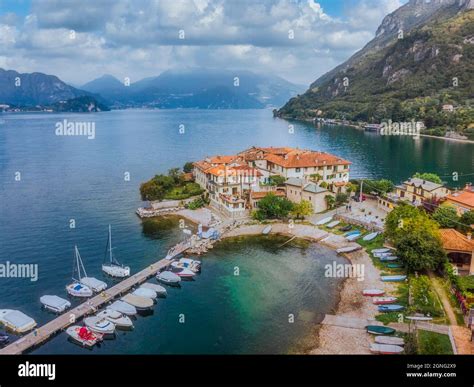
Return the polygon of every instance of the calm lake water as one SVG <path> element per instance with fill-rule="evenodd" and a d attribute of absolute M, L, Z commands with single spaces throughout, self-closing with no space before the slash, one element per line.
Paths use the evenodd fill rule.
<path fill-rule="evenodd" d="M 287 122 L 273 118 L 269 110 L 221 111 L 200 111 L 186 110 L 146 111 L 134 110 L 85 115 L 77 114 L 25 114 L 0 116 L 0 262 L 35 263 L 39 264 L 39 281 L 31 282 L 27 279 L 0 279 L 0 308 L 20 309 L 42 324 L 53 317 L 40 309 L 39 296 L 46 294 L 65 296 L 64 286 L 69 283 L 72 270 L 72 253 L 74 244 L 78 245 L 89 275 L 101 278 L 100 265 L 104 254 L 108 223 L 112 225 L 117 257 L 137 271 L 164 256 L 168 248 L 183 237 L 173 221 L 144 226 L 134 212 L 141 203 L 138 192 L 139 184 L 153 175 L 212 154 L 231 154 L 252 145 L 271 146 L 295 146 L 332 152 L 353 162 L 351 177 L 387 177 L 398 183 L 417 171 L 431 171 L 447 177 L 456 171 L 461 175 L 474 172 L 474 145 L 427 138 L 384 137 L 345 127 L 323 127 L 318 129 L 310 125 L 294 123 L 294 134 L 289 133 Z M 168 299 L 159 301 L 152 316 L 139 317 L 134 332 L 119 333 L 117 340 L 106 342 L 91 353 L 285 353 L 306 336 L 316 321 L 334 306 L 337 282 L 324 280 L 324 263 L 336 259 L 333 252 L 317 246 L 302 248 L 294 245 L 277 250 L 278 240 L 254 238 L 250 240 L 225 241 L 204 257 L 203 273 L 193 282 L 185 283 L 182 289 L 171 289 Z M 82 137 L 60 137 L 55 135 L 55 124 L 65 119 L 72 121 L 94 121 L 96 128 L 96 138 L 92 140 Z M 33 353 L 85 353 L 82 349 L 67 342 L 63 333 Z M 460 186 L 471 178 L 461 176 L 459 182 L 449 184 Z M 295 324 L 287 323 L 290 312 L 296 316 Z M 185 324 L 178 324 L 179 314 L 185 314 Z M 234 276 L 234 266 L 240 267 L 240 276 Z M 72 218 L 76 222 L 75 230 L 68 227 Z M 21 173 L 21 181 L 15 180 L 16 172 Z M 184 133 L 180 133 L 180 125 L 184 125 Z"/>

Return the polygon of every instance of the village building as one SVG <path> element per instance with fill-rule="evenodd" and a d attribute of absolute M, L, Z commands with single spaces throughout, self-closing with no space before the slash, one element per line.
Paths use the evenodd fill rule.
<path fill-rule="evenodd" d="M 474 192 L 473 188 L 471 184 L 467 184 L 463 191 L 455 192 L 451 194 L 446 196 L 445 200 L 443 203 L 443 205 L 451 206 L 455 208 L 459 216 L 462 216 L 465 212 L 474 211 Z"/>
<path fill-rule="evenodd" d="M 396 199 L 407 201 L 414 205 L 420 205 L 425 202 L 429 202 L 439 200 L 451 194 L 451 190 L 445 187 L 441 184 L 418 178 L 413 177 L 404 182 L 402 185 L 396 186 Z"/>
<path fill-rule="evenodd" d="M 446 251 L 449 260 L 453 265 L 459 275 L 474 275 L 474 241 L 471 240 L 470 233 L 467 237 L 454 229 L 441 229 L 440 231 L 443 247 Z"/>
<path fill-rule="evenodd" d="M 291 202 L 300 203 L 303 199 L 311 203 L 313 207 L 313 212 L 318 213 L 327 210 L 327 205 L 325 197 L 329 195 L 335 196 L 331 192 L 326 189 L 319 186 L 313 182 L 309 182 L 305 180 L 298 178 L 289 178 L 285 183 L 286 187 L 287 197 Z"/>

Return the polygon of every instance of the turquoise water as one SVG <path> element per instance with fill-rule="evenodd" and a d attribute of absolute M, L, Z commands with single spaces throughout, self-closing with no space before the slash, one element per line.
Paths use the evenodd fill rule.
<path fill-rule="evenodd" d="M 156 111 L 116 111 L 98 114 L 39 114 L 3 115 L 0 125 L 0 261 L 39 264 L 39 281 L 31 282 L 27 279 L 0 279 L 0 308 L 20 309 L 42 324 L 53 317 L 40 309 L 39 297 L 44 294 L 66 295 L 64 288 L 71 278 L 73 245 L 78 245 L 89 275 L 101 277 L 100 267 L 107 237 L 107 224 L 111 224 L 117 257 L 137 271 L 164 256 L 168 248 L 183 237 L 173 223 L 152 232 L 144 232 L 141 221 L 134 212 L 141 203 L 138 192 L 139 183 L 158 173 L 165 172 L 170 168 L 217 153 L 234 153 L 252 145 L 295 146 L 332 152 L 353 162 L 351 177 L 388 177 L 398 182 L 417 171 L 429 171 L 444 175 L 474 171 L 474 145 L 424 138 L 415 141 L 409 138 L 383 137 L 344 127 L 324 127 L 318 130 L 310 125 L 294 123 L 294 134 L 289 133 L 287 122 L 273 118 L 269 110 L 233 111 Z M 242 243 L 237 246 L 221 246 L 206 255 L 202 275 L 195 281 L 170 292 L 170 297 L 157 305 L 154 315 L 138 319 L 135 331 L 121 334 L 117 340 L 108 342 L 91 353 L 239 353 L 284 352 L 304 337 L 318 316 L 333 305 L 332 287 L 338 285 L 321 280 L 320 264 L 335 254 L 312 247 L 304 251 L 293 246 L 276 253 L 257 244 Z M 55 123 L 64 119 L 96 122 L 96 139 L 54 136 Z M 69 344 L 61 334 L 34 353 L 83 353 L 82 349 Z M 290 325 L 284 321 L 290 310 L 309 323 Z M 233 276 L 233 267 L 242 261 L 246 265 L 238 277 Z M 185 313 L 187 323 L 177 325 L 177 316 Z M 76 221 L 76 229 L 69 228 L 71 218 Z M 21 181 L 15 181 L 15 172 L 21 172 Z M 459 185 L 471 179 L 466 178 L 459 180 Z M 129 181 L 124 179 L 126 172 L 131 176 Z M 180 125 L 186 130 L 180 135 Z"/>

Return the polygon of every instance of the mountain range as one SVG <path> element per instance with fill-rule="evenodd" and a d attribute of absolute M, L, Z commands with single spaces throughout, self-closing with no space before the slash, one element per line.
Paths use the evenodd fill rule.
<path fill-rule="evenodd" d="M 404 121 L 419 120 L 425 123 L 428 133 L 442 136 L 448 129 L 462 132 L 469 137 L 474 136 L 474 84 L 474 0 L 412 0 L 384 18 L 373 39 L 366 46 L 343 63 L 313 82 L 305 93 L 288 101 L 275 115 L 286 118 L 310 120 L 318 117 L 380 123 L 384 120 Z"/>

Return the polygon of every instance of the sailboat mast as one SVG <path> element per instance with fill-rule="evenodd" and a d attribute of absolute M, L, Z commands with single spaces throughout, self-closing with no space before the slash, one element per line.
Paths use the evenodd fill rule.
<path fill-rule="evenodd" d="M 80 281 L 81 279 L 81 275 L 79 263 L 79 254 L 78 249 L 76 244 L 75 247 L 75 256 L 77 268 L 78 280 Z"/>
<path fill-rule="evenodd" d="M 110 262 L 112 265 L 113 261 L 112 251 L 111 234 L 111 226 L 109 223 L 109 248 Z"/>
<path fill-rule="evenodd" d="M 87 274 L 81 258 L 79 251 L 76 245 L 76 250 L 78 261 L 78 268 L 79 266 L 79 262 L 81 266 L 84 273 L 85 277 L 87 277 Z M 79 273 L 79 277 L 80 281 L 82 279 L 80 275 L 80 271 Z"/>

